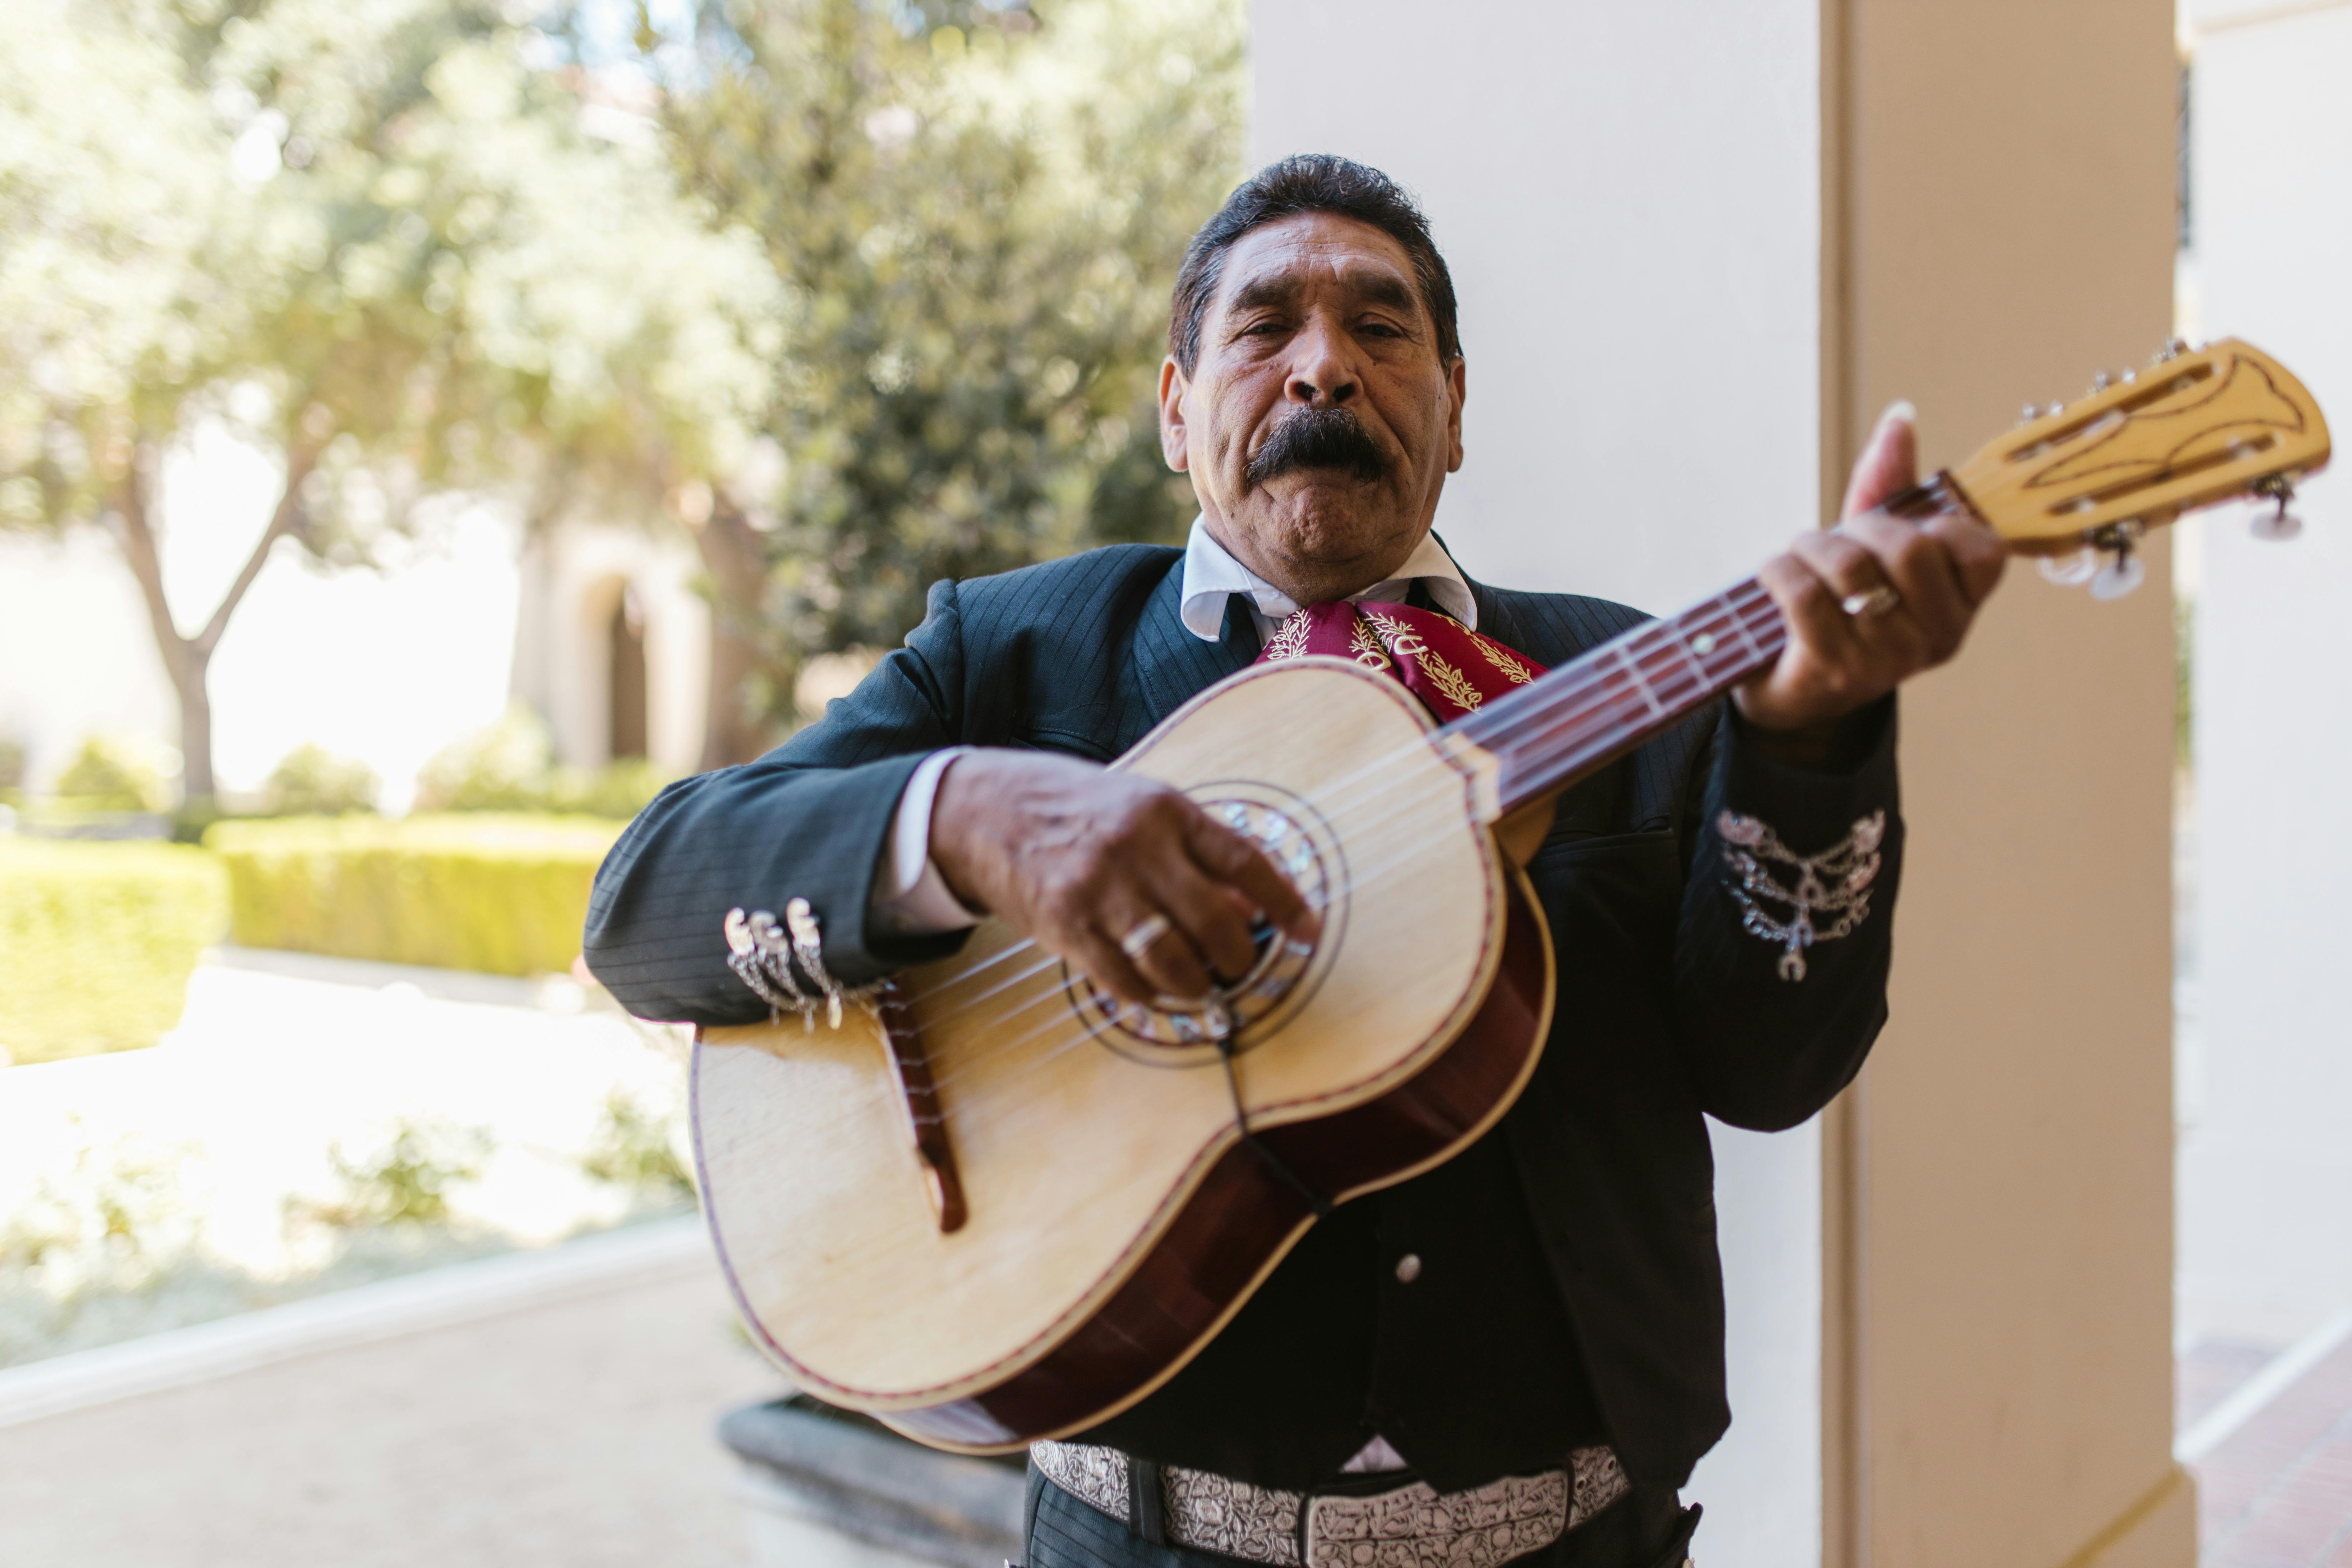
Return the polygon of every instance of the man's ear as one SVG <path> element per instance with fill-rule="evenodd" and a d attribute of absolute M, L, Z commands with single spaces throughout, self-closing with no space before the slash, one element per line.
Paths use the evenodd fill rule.
<path fill-rule="evenodd" d="M 1449 458 L 1447 469 L 1449 473 L 1458 471 L 1464 460 L 1464 448 L 1462 437 L 1463 413 L 1466 392 L 1466 361 L 1458 354 L 1452 362 L 1448 373 L 1449 412 L 1448 420 Z"/>
<path fill-rule="evenodd" d="M 1189 442 L 1184 400 L 1190 386 L 1172 356 L 1163 360 L 1159 386 L 1159 419 L 1164 458 L 1171 469 L 1181 472 L 1189 471 Z"/>

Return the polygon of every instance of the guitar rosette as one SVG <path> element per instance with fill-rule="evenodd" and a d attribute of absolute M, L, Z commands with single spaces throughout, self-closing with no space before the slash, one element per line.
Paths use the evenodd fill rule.
<path fill-rule="evenodd" d="M 1214 818 L 1252 842 L 1289 879 L 1324 922 L 1321 936 L 1313 943 L 1295 942 L 1262 921 L 1255 931 L 1258 954 L 1249 973 L 1198 1002 L 1164 997 L 1150 1005 L 1122 1003 L 1082 972 L 1064 963 L 1064 979 L 1071 1000 L 1097 1040 L 1130 1060 L 1154 1067 L 1181 1068 L 1214 1065 L 1226 1050 L 1240 1055 L 1274 1037 L 1312 997 L 1339 950 L 1347 907 L 1345 866 L 1336 835 L 1313 807 L 1289 792 L 1252 781 L 1222 781 L 1189 791 Z"/>

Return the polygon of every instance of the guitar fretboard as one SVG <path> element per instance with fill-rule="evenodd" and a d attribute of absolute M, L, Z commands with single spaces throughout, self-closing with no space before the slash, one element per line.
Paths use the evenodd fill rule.
<path fill-rule="evenodd" d="M 1550 794 L 1598 770 L 1769 667 L 1787 642 L 1786 623 L 1760 581 L 1751 577 L 1674 616 L 1643 623 L 1526 686 L 1457 720 L 1446 728 L 1499 760 L 1501 802 L 1505 812 Z M 1944 475 L 1891 498 L 1882 510 L 1915 521 L 1960 504 Z"/>

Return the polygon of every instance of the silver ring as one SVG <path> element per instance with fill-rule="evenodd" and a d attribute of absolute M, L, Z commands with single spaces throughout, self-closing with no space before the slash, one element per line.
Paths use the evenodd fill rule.
<path fill-rule="evenodd" d="M 1131 960 L 1139 960 L 1146 952 L 1170 932 L 1171 924 L 1165 915 L 1155 912 L 1136 924 L 1120 941 L 1120 950 Z"/>
<path fill-rule="evenodd" d="M 1891 586 L 1881 584 L 1868 590 L 1849 595 L 1841 601 L 1841 608 L 1848 616 L 1857 618 L 1876 618 L 1890 613 L 1901 605 L 1901 597 Z"/>

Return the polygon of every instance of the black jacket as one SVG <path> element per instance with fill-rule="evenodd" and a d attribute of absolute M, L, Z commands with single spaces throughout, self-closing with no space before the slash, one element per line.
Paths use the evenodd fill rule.
<path fill-rule="evenodd" d="M 1814 1115 L 1855 1073 L 1884 1021 L 1891 914 L 1902 850 L 1890 700 L 1855 724 L 1847 765 L 1833 773 L 1800 770 L 1769 760 L 1723 707 L 1706 710 L 1562 795 L 1552 830 L 1528 868 L 1559 949 L 1559 1010 L 1541 1065 L 1502 1128 L 1615 1447 L 1636 1479 L 1676 1486 L 1727 1427 L 1722 1297 L 1706 1114 L 1747 1129 L 1784 1130 Z M 850 984 L 953 952 L 961 937 L 889 938 L 867 924 L 870 888 L 903 785 L 924 754 L 949 744 L 1028 746 L 1109 761 L 1192 695 L 1255 658 L 1258 640 L 1246 615 L 1228 613 L 1222 643 L 1198 640 L 1178 620 L 1181 552 L 1163 546 L 1114 546 L 992 578 L 934 586 L 925 621 L 826 717 L 757 763 L 687 779 L 662 793 L 618 841 L 597 876 L 584 941 L 589 966 L 624 1005 L 644 1016 L 711 1024 L 753 1022 L 767 1012 L 728 969 L 720 923 L 730 906 L 778 908 L 793 894 L 807 898 L 823 921 L 828 966 Z M 1874 813 L 1885 813 L 1884 859 L 1868 915 L 1847 936 L 1811 948 L 1805 979 L 1780 978 L 1780 947 L 1744 929 L 1716 820 L 1727 809 L 1762 819 L 1799 855 L 1823 851 Z M 1553 668 L 1639 622 L 1638 613 L 1599 600 L 1472 585 L 1482 631 Z"/>

